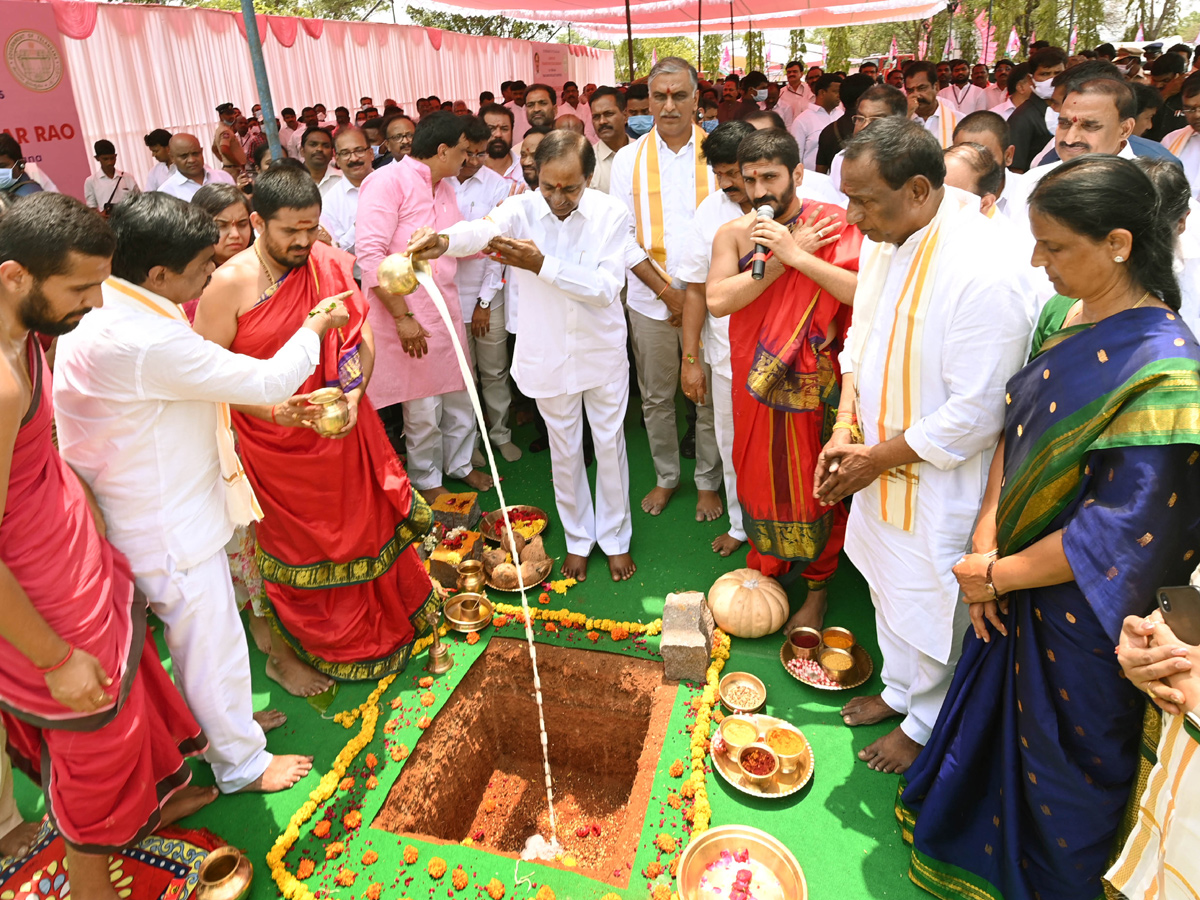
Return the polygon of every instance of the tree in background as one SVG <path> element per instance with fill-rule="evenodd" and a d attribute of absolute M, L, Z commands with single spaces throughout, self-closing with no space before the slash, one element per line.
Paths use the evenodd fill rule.
<path fill-rule="evenodd" d="M 695 66 L 696 60 L 696 43 L 693 39 L 682 37 L 657 37 L 655 38 L 633 39 L 635 77 L 642 80 L 649 74 L 654 54 L 660 59 L 670 56 L 678 56 Z M 580 39 L 575 42 L 598 49 L 611 50 L 614 54 L 615 74 L 618 82 L 629 82 L 627 41 L 589 40 Z"/>
<path fill-rule="evenodd" d="M 718 34 L 705 34 L 702 38 L 701 68 L 710 80 L 716 78 L 719 72 L 721 54 L 725 39 L 724 35 Z"/>
<path fill-rule="evenodd" d="M 805 36 L 805 29 L 792 29 L 789 31 L 788 56 L 788 61 L 803 58 L 805 52 L 807 52 L 807 46 Z"/>
<path fill-rule="evenodd" d="M 544 42 L 552 41 L 563 28 L 556 24 L 519 21 L 502 16 L 465 16 L 411 6 L 406 7 L 407 13 L 415 24 L 471 35 L 492 36 Z M 325 0 L 325 2 L 347 2 L 347 0 Z"/>
<path fill-rule="evenodd" d="M 743 38 L 743 43 L 745 58 L 745 71 L 765 71 L 765 34 L 761 31 L 747 31 Z"/>

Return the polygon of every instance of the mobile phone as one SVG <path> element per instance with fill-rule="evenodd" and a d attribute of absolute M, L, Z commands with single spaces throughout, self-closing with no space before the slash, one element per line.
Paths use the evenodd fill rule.
<path fill-rule="evenodd" d="M 1165 623 L 1182 642 L 1192 645 L 1200 645 L 1200 590 L 1190 586 L 1160 588 L 1157 593 L 1157 601 Z"/>

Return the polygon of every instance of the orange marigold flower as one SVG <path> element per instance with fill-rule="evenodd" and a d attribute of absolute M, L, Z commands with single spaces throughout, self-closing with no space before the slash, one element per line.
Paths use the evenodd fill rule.
<path fill-rule="evenodd" d="M 428 728 L 432 723 L 432 720 L 427 716 L 423 716 L 418 720 L 417 725 L 418 727 L 423 730 Z"/>
<path fill-rule="evenodd" d="M 363 865 L 373 865 L 378 859 L 378 854 L 372 850 L 368 850 L 363 854 L 362 861 Z"/>
<path fill-rule="evenodd" d="M 402 761 L 408 757 L 410 752 L 406 744 L 400 743 L 392 747 L 391 752 L 393 760 L 398 762 Z"/>
<path fill-rule="evenodd" d="M 682 802 L 681 798 L 677 794 L 672 793 L 668 797 L 667 801 L 671 808 L 676 810 L 680 809 Z"/>
<path fill-rule="evenodd" d="M 352 886 L 358 874 L 350 869 L 341 868 L 335 878 L 336 883 L 343 886 Z"/>
<path fill-rule="evenodd" d="M 452 884 L 456 890 L 463 890 L 469 885 L 469 875 L 459 866 L 452 871 Z"/>
<path fill-rule="evenodd" d="M 662 851 L 666 853 L 674 853 L 677 848 L 676 839 L 671 835 L 664 833 L 660 833 L 655 840 L 655 845 Z"/>
<path fill-rule="evenodd" d="M 426 868 L 430 876 L 436 880 L 443 877 L 447 869 L 447 865 L 445 861 L 439 857 L 433 857 Z"/>
<path fill-rule="evenodd" d="M 314 835 L 319 838 L 324 838 L 330 833 L 331 823 L 328 819 L 324 819 L 317 822 L 313 830 Z"/>
<path fill-rule="evenodd" d="M 496 615 L 493 620 L 493 625 L 496 627 L 503 627 L 509 622 L 508 616 L 504 615 Z"/>
<path fill-rule="evenodd" d="M 496 801 L 490 798 L 485 801 L 484 806 L 484 812 L 489 813 L 494 812 L 496 808 Z"/>
<path fill-rule="evenodd" d="M 694 807 L 687 807 L 682 810 L 682 816 L 686 822 L 690 822 L 694 821 Z"/>
<path fill-rule="evenodd" d="M 598 641 L 600 637 L 599 633 L 595 631 L 589 631 L 586 635 L 588 639 L 594 643 Z"/>
<path fill-rule="evenodd" d="M 398 722 L 397 720 L 390 720 L 385 723 L 383 730 L 385 734 L 392 734 L 397 726 Z"/>
<path fill-rule="evenodd" d="M 420 679 L 418 683 L 421 688 L 427 688 L 431 687 L 434 683 L 434 679 L 430 676 L 425 676 Z"/>
<path fill-rule="evenodd" d="M 398 697 L 392 700 L 390 705 L 393 710 L 399 709 L 402 704 L 402 698 Z"/>
<path fill-rule="evenodd" d="M 629 632 L 624 628 L 619 626 L 612 629 L 611 634 L 613 640 L 617 642 L 623 641 L 629 638 Z"/>
<path fill-rule="evenodd" d="M 368 790 L 374 790 L 378 785 L 378 779 L 373 775 L 368 777 L 366 782 L 366 786 Z"/>
<path fill-rule="evenodd" d="M 550 597 L 548 593 L 543 592 L 538 595 L 538 603 L 544 605 L 549 605 L 550 601 Z"/>
<path fill-rule="evenodd" d="M 503 900 L 506 890 L 504 884 L 497 879 L 493 877 L 486 886 L 486 891 L 491 900 Z"/>
<path fill-rule="evenodd" d="M 553 622 L 547 622 L 545 625 L 545 632 L 557 633 L 559 629 L 557 625 Z"/>
<path fill-rule="evenodd" d="M 695 787 L 692 782 L 689 780 L 684 782 L 680 789 L 680 795 L 686 799 L 690 799 L 695 796 Z"/>
<path fill-rule="evenodd" d="M 684 772 L 684 763 L 679 759 L 674 760 L 669 769 L 669 775 L 673 778 L 681 778 Z"/>
<path fill-rule="evenodd" d="M 344 791 L 348 791 L 352 790 L 355 784 L 354 777 L 348 776 L 343 778 L 339 785 L 339 790 Z"/>
<path fill-rule="evenodd" d="M 663 873 L 663 868 L 661 864 L 655 861 L 648 864 L 644 872 L 645 878 L 653 880 Z"/>
<path fill-rule="evenodd" d="M 416 863 L 419 857 L 419 850 L 414 846 L 410 844 L 405 846 L 403 853 L 403 860 L 408 865 L 412 865 Z"/>
<path fill-rule="evenodd" d="M 377 766 L 378 760 L 374 753 L 368 753 L 365 758 L 365 763 L 368 768 L 373 769 Z"/>
<path fill-rule="evenodd" d="M 478 643 L 480 639 L 478 632 L 469 632 L 466 638 L 467 645 L 473 645 Z"/>
<path fill-rule="evenodd" d="M 383 885 L 380 883 L 372 883 L 369 887 L 365 894 L 366 900 L 380 900 L 382 895 Z"/>
<path fill-rule="evenodd" d="M 657 884 L 654 888 L 651 896 L 652 900 L 670 900 L 671 890 L 669 886 L 665 884 Z"/>
<path fill-rule="evenodd" d="M 344 843 L 340 841 L 336 841 L 326 846 L 325 851 L 327 860 L 335 858 L 343 853 L 345 849 Z"/>
<path fill-rule="evenodd" d="M 675 877 L 677 874 L 680 858 L 676 857 L 671 860 L 669 867 L 669 872 L 672 877 Z"/>
<path fill-rule="evenodd" d="M 557 900 L 554 891 L 547 885 L 542 885 L 535 896 L 534 900 Z"/>
<path fill-rule="evenodd" d="M 301 880 L 306 879 L 312 875 L 315 869 L 315 863 L 312 859 L 304 858 L 299 862 L 297 869 L 297 877 Z"/>
<path fill-rule="evenodd" d="M 423 707 L 431 707 L 436 701 L 436 696 L 431 692 L 424 692 L 420 698 L 420 702 Z"/>
<path fill-rule="evenodd" d="M 361 812 L 354 810 L 344 815 L 343 819 L 343 823 L 348 830 L 353 830 L 359 828 L 362 823 L 362 817 Z"/>

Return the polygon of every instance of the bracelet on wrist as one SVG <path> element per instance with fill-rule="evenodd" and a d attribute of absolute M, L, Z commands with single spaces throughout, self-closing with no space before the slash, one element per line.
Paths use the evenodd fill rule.
<path fill-rule="evenodd" d="M 276 417 L 276 405 L 272 405 L 270 410 L 271 420 L 274 424 L 278 425 L 279 424 Z"/>
<path fill-rule="evenodd" d="M 63 667 L 72 657 L 75 649 L 74 645 L 68 645 L 68 650 L 65 656 L 57 663 L 45 668 L 40 667 L 36 667 L 38 672 L 44 676 L 49 674 Z"/>
<path fill-rule="evenodd" d="M 834 424 L 832 431 L 845 430 L 853 432 L 854 430 L 854 424 L 849 422 L 839 421 Z"/>
<path fill-rule="evenodd" d="M 689 354 L 683 356 L 687 363 L 692 364 L 696 364 L 697 360 L 696 356 Z"/>
<path fill-rule="evenodd" d="M 986 574 L 986 585 L 991 595 L 991 599 L 996 600 L 999 596 L 993 580 L 994 568 L 998 559 L 993 557 L 989 562 Z"/>
<path fill-rule="evenodd" d="M 661 299 L 663 295 L 671 286 L 670 282 L 668 280 L 656 295 L 656 299 Z"/>

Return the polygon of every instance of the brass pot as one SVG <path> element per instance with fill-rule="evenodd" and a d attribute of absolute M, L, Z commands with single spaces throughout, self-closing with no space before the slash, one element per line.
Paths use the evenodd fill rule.
<path fill-rule="evenodd" d="M 323 436 L 330 436 L 335 435 L 343 429 L 349 421 L 348 405 L 344 398 L 343 392 L 338 388 L 329 387 L 314 391 L 307 400 L 311 404 L 323 407 L 321 415 L 314 423 L 315 430 Z"/>
<path fill-rule="evenodd" d="M 248 895 L 253 877 L 253 867 L 249 859 L 236 848 L 229 846 L 224 846 L 209 853 L 201 865 L 194 895 L 197 900 L 242 900 Z"/>
<path fill-rule="evenodd" d="M 485 585 L 485 575 L 482 562 L 471 559 L 461 561 L 457 569 L 458 576 L 457 587 L 459 591 L 472 594 L 480 592 Z"/>
<path fill-rule="evenodd" d="M 377 278 L 380 287 L 392 294 L 405 295 L 413 293 L 419 285 L 416 275 L 418 271 L 432 272 L 429 261 L 422 259 L 414 261 L 406 252 L 388 255 L 380 264 L 377 271 Z"/>

